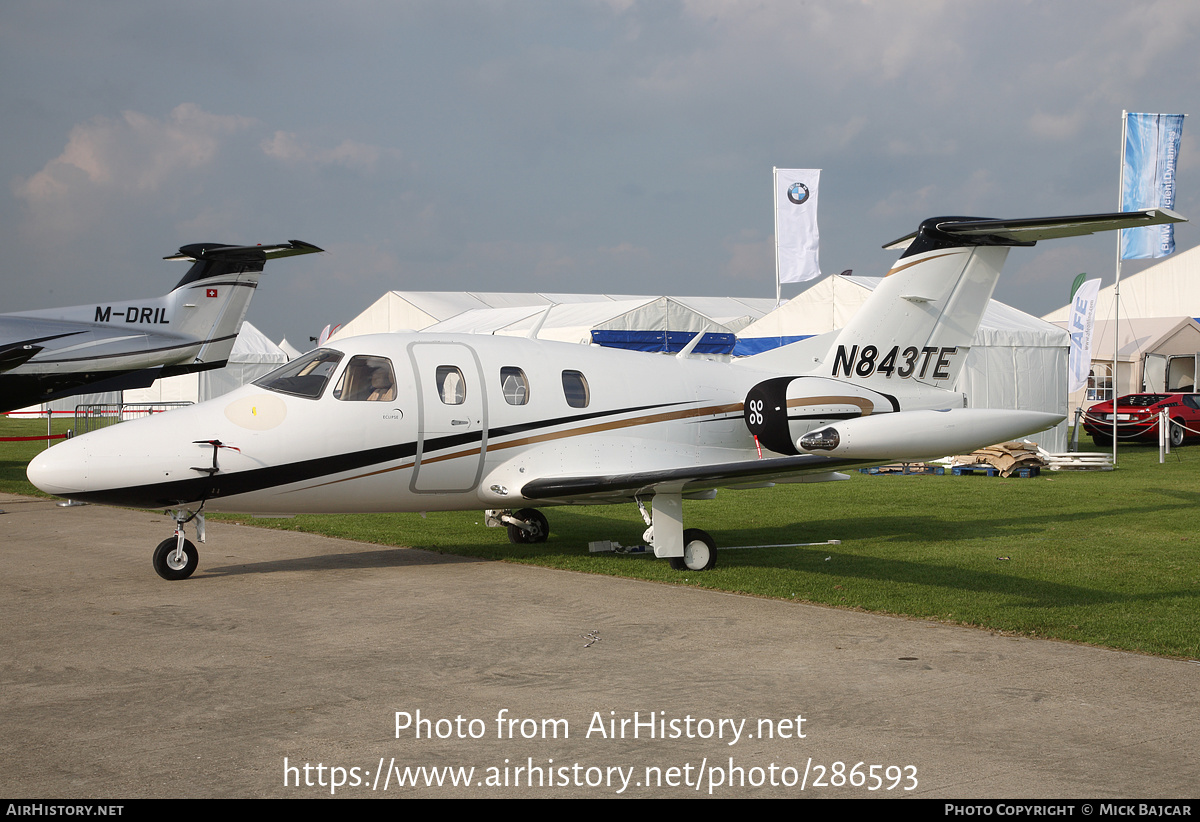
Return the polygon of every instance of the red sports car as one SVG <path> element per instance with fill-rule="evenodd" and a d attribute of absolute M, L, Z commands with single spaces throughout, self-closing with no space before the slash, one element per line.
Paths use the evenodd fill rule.
<path fill-rule="evenodd" d="M 1171 447 L 1181 446 L 1185 439 L 1200 436 L 1200 393 L 1146 393 L 1121 396 L 1117 401 L 1117 441 L 1134 441 L 1157 442 L 1159 413 L 1166 409 L 1172 423 L 1169 428 Z M 1108 401 L 1093 406 L 1086 411 L 1083 418 L 1083 427 L 1097 445 L 1112 445 L 1112 425 L 1113 403 Z"/>

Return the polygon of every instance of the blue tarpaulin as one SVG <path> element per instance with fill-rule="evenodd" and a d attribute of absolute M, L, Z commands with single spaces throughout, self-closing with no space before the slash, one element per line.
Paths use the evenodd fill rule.
<path fill-rule="evenodd" d="M 682 331 L 676 332 L 653 331 L 591 330 L 592 342 L 601 346 L 651 352 L 679 352 L 690 342 L 697 332 Z M 729 354 L 733 352 L 737 336 L 727 333 L 705 333 L 693 352 L 697 353 L 718 354 Z"/>
<path fill-rule="evenodd" d="M 799 336 L 761 337 L 749 338 L 739 338 L 732 352 L 735 357 L 751 356 L 760 353 L 807 339 L 814 335 L 801 335 Z"/>

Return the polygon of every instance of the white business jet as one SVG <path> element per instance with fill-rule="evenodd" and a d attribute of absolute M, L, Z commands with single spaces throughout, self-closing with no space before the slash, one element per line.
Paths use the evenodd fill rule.
<path fill-rule="evenodd" d="M 636 502 L 648 523 L 647 543 L 677 569 L 713 568 L 717 549 L 707 532 L 683 528 L 682 499 L 712 497 L 718 487 L 759 487 L 770 483 L 845 479 L 844 467 L 961 453 L 1052 427 L 1064 416 L 1031 411 L 968 408 L 966 396 L 952 390 L 1010 246 L 1032 245 L 1036 240 L 1183 220 L 1165 208 L 1139 212 L 1025 220 L 930 219 L 906 239 L 908 248 L 850 323 L 840 331 L 732 362 L 633 352 L 527 338 L 399 333 L 369 335 L 326 344 L 238 391 L 198 405 L 86 434 L 51 447 L 29 463 L 28 476 L 43 491 L 73 499 L 131 507 L 173 509 L 177 533 L 156 547 L 153 567 L 165 579 L 186 579 L 198 565 L 198 553 L 183 528 L 191 520 L 203 542 L 203 512 L 310 513 L 487 509 L 488 524 L 505 525 L 513 542 L 542 542 L 550 532 L 541 506 Z"/>
<path fill-rule="evenodd" d="M 66 396 L 147 387 L 159 378 L 225 366 L 266 260 L 317 252 L 323 250 L 300 240 L 278 245 L 235 246 L 207 243 L 188 245 L 164 259 L 194 262 L 186 274 L 171 292 L 163 296 L 0 315 L 0 411 L 7 411 Z"/>

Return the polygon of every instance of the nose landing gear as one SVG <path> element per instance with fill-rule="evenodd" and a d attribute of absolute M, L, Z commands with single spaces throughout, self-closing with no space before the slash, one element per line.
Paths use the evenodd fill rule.
<path fill-rule="evenodd" d="M 165 540 L 158 545 L 154 551 L 152 560 L 154 568 L 160 577 L 167 580 L 178 580 L 185 579 L 192 575 L 198 565 L 198 552 L 193 543 L 189 540 L 184 539 L 180 547 L 178 538 L 173 537 Z"/>
<path fill-rule="evenodd" d="M 155 549 L 152 556 L 152 562 L 155 572 L 164 579 L 172 581 L 185 579 L 191 576 L 198 566 L 199 553 L 194 544 L 185 537 L 185 524 L 195 519 L 196 523 L 197 541 L 205 543 L 204 515 L 198 511 L 192 515 L 181 508 L 170 513 L 176 524 L 175 535 L 161 542 Z"/>

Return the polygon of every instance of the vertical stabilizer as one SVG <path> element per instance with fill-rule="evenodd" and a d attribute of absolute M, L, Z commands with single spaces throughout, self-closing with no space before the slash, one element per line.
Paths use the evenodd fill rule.
<path fill-rule="evenodd" d="M 960 372 L 1007 255 L 1008 248 L 991 246 L 937 249 L 901 258 L 833 343 L 823 364 L 828 376 L 855 381 L 900 384 L 909 380 L 944 389 L 951 388 Z"/>
<path fill-rule="evenodd" d="M 267 259 L 322 251 L 315 246 L 296 240 L 286 244 L 267 246 L 235 246 L 211 244 L 195 244 L 182 247 L 179 253 L 165 258 L 169 260 L 189 260 L 194 262 L 188 272 L 166 299 L 169 304 L 168 313 L 173 319 L 172 333 L 203 342 L 193 361 L 195 365 L 221 363 L 228 359 Z"/>
<path fill-rule="evenodd" d="M 1162 208 L 1128 212 L 1058 217 L 1004 220 L 952 217 L 926 219 L 915 233 L 884 247 L 907 246 L 904 253 L 856 315 L 836 337 L 825 358 L 812 374 L 868 384 L 873 390 L 894 395 L 905 383 L 950 390 L 960 373 L 1011 246 L 1032 246 L 1039 240 L 1085 235 L 1102 231 L 1185 221 L 1180 215 Z"/>

